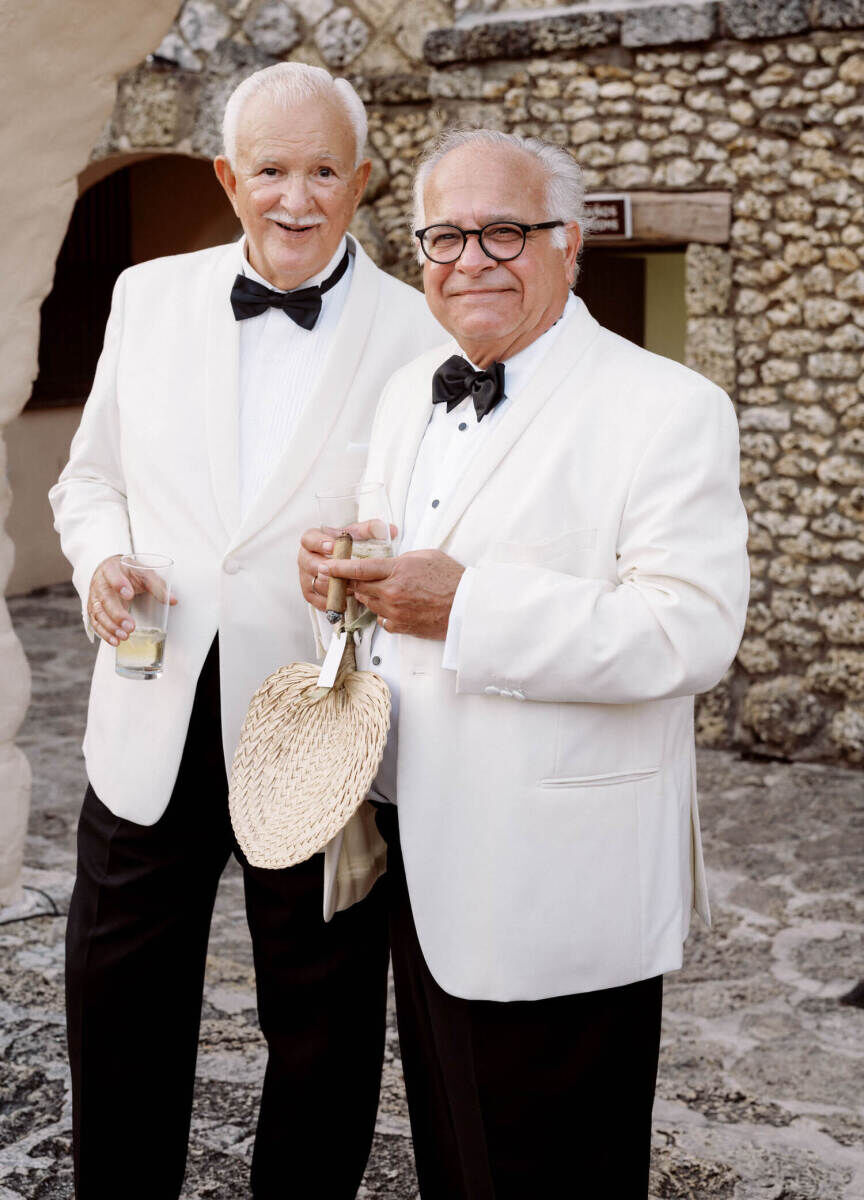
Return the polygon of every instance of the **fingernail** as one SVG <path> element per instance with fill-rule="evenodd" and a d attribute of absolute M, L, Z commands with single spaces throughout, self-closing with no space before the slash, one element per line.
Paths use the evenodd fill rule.
<path fill-rule="evenodd" d="M 334 544 L 332 541 L 326 541 L 322 543 L 322 547 L 323 551 L 328 553 L 332 552 Z"/>
<path fill-rule="evenodd" d="M 127 599 L 132 597 L 133 593 L 130 588 L 124 588 L 120 591 L 122 596 Z"/>
<path fill-rule="evenodd" d="M 329 576 L 330 572 L 330 568 L 326 565 L 322 565 L 319 569 L 318 574 L 324 576 Z"/>
<path fill-rule="evenodd" d="M 134 626 L 131 620 L 124 620 L 122 624 L 122 629 L 130 633 L 134 627 Z"/>

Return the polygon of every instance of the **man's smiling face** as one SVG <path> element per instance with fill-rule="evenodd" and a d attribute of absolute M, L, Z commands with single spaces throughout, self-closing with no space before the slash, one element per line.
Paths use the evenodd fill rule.
<path fill-rule="evenodd" d="M 524 251 L 516 259 L 499 263 L 484 254 L 476 237 L 469 237 L 461 257 L 453 264 L 424 263 L 424 290 L 431 311 L 478 367 L 513 355 L 539 337 L 560 317 L 573 279 L 580 240 L 578 225 L 567 225 L 567 249 L 556 248 L 549 230 L 528 233 Z M 443 223 L 474 230 L 499 219 L 531 224 L 559 218 L 561 214 L 547 212 L 547 173 L 536 157 L 516 147 L 467 144 L 450 151 L 432 170 L 424 189 L 424 225 Z"/>
<path fill-rule="evenodd" d="M 316 98 L 301 101 L 288 109 L 274 105 L 265 95 L 251 97 L 241 112 L 237 132 L 236 162 L 230 165 L 225 157 L 216 158 L 214 166 L 246 234 L 250 265 L 276 288 L 292 289 L 323 269 L 333 256 L 355 212 L 371 169 L 368 160 L 355 167 L 355 138 L 348 116 L 337 103 Z"/>

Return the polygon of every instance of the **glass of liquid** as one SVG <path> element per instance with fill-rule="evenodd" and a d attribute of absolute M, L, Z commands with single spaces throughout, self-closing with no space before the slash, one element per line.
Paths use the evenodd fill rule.
<path fill-rule="evenodd" d="M 348 532 L 353 537 L 351 558 L 392 558 L 391 515 L 386 489 L 383 483 L 369 482 L 317 494 L 321 530 L 335 539 Z M 368 611 L 349 596 L 347 616 L 349 620 Z"/>
<path fill-rule="evenodd" d="M 382 483 L 369 482 L 359 484 L 330 492 L 317 493 L 321 530 L 335 539 L 345 532 L 350 533 L 353 539 L 352 558 L 390 558 L 393 554 L 390 532 L 391 518 L 389 503 L 385 487 Z"/>
<path fill-rule="evenodd" d="M 120 566 L 135 591 L 129 607 L 135 627 L 126 640 L 120 640 L 116 648 L 115 671 L 124 678 L 146 680 L 158 678 L 162 674 L 170 597 L 170 585 L 173 560 L 166 556 L 153 554 L 139 554 L 122 557 Z"/>

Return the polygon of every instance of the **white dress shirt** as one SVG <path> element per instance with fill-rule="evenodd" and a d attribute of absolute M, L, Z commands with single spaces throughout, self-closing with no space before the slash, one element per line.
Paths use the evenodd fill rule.
<path fill-rule="evenodd" d="M 320 315 L 312 331 L 304 329 L 280 309 L 270 307 L 263 314 L 239 321 L 239 466 L 241 514 L 244 518 L 288 446 L 299 418 L 320 377 L 350 286 L 353 269 L 353 256 L 347 269 L 337 284 L 323 295 Z M 339 264 L 346 250 L 347 241 L 343 238 L 336 252 L 324 269 L 298 286 L 303 288 L 322 283 Z M 246 257 L 246 241 L 244 237 L 238 244 L 238 271 L 269 288 L 279 291 L 252 268 Z"/>
<path fill-rule="evenodd" d="M 570 293 L 561 318 L 534 342 L 505 362 L 504 390 L 505 398 L 479 422 L 470 395 L 449 412 L 445 403 L 435 404 L 417 455 L 407 495 L 403 529 L 393 553 L 422 549 L 429 544 L 441 501 L 448 496 L 467 469 L 482 443 L 507 416 L 509 412 L 578 307 Z M 398 741 L 399 685 L 399 635 L 389 633 L 379 626 L 374 633 L 372 645 L 372 667 L 389 685 L 392 705 L 390 730 L 382 762 L 370 793 L 374 800 L 395 803 Z M 442 657 L 442 668 L 456 670 L 461 619 L 471 582 L 472 569 L 464 572 L 453 601 Z M 462 353 L 455 344 L 452 353 Z"/>

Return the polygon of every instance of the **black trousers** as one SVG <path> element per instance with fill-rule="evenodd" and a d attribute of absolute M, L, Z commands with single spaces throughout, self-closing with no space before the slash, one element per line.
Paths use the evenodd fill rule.
<path fill-rule="evenodd" d="M 383 1056 L 388 955 L 386 896 L 380 885 L 364 901 L 325 924 L 322 918 L 322 855 L 286 870 L 254 869 L 246 863 L 235 842 L 229 819 L 219 717 L 218 646 L 215 641 L 200 676 L 178 779 L 165 814 L 150 828 L 114 816 L 88 787 L 78 828 L 78 870 L 67 927 L 67 1020 L 72 1079 L 75 1172 L 77 1200 L 178 1200 L 184 1175 L 191 1110 L 208 933 L 219 878 L 232 852 L 243 866 L 247 918 L 253 944 L 259 1020 L 269 1050 L 252 1163 L 252 1193 L 258 1200 L 352 1200 L 360 1184 L 373 1136 Z"/>
<path fill-rule="evenodd" d="M 646 1200 L 652 1112 L 660 1038 L 662 976 L 622 987 L 537 1001 L 504 1003 L 461 999 L 445 993 L 430 975 L 417 940 L 400 852 L 397 809 L 380 806 L 377 821 L 388 843 L 388 878 L 391 909 L 391 938 L 400 1043 L 420 1189 L 423 1200 L 525 1200 L 558 1197 L 576 1200 Z"/>

